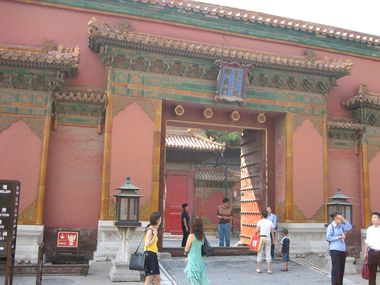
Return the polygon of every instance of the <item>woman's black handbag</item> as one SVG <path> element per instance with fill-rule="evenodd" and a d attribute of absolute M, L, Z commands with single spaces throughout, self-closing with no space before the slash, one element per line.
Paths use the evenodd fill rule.
<path fill-rule="evenodd" d="M 140 253 L 142 252 L 138 252 L 140 246 L 145 237 L 146 233 L 146 230 L 142 239 L 135 252 L 133 253 L 132 254 L 130 259 L 129 268 L 130 270 L 143 271 L 145 270 L 146 264 L 148 261 L 148 256 L 146 252 Z"/>
<path fill-rule="evenodd" d="M 135 251 L 137 252 L 132 253 L 130 260 L 129 268 L 130 270 L 143 271 L 145 270 L 145 266 L 147 261 L 147 255 L 144 251 L 144 253 L 139 252 Z"/>
<path fill-rule="evenodd" d="M 202 256 L 210 256 L 211 254 L 211 248 L 210 244 L 207 239 L 208 238 L 204 237 L 204 241 L 202 247 Z"/>

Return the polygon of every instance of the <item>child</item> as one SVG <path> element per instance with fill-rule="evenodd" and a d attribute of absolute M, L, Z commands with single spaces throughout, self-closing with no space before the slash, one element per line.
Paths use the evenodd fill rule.
<path fill-rule="evenodd" d="M 282 259 L 284 263 L 284 265 L 281 271 L 285 271 L 286 272 L 288 271 L 289 253 L 290 240 L 288 237 L 288 231 L 287 229 L 283 229 L 282 232 L 283 236 L 281 240 L 281 242 L 282 248 L 281 246 Z"/>
<path fill-rule="evenodd" d="M 153 278 L 155 285 L 160 285 L 160 273 L 158 260 L 157 255 L 158 249 L 157 245 L 158 239 L 157 234 L 158 236 L 158 229 L 161 223 L 161 215 L 157 212 L 153 212 L 150 217 L 150 223 L 147 227 L 145 239 L 145 243 L 144 250 L 148 255 L 148 261 L 145 270 L 146 279 L 144 285 L 150 285 Z"/>

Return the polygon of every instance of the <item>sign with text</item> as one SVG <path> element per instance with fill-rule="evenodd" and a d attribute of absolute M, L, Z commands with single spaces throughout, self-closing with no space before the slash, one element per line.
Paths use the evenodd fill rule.
<path fill-rule="evenodd" d="M 18 181 L 4 180 L 0 180 L 0 257 L 8 257 L 8 250 L 15 250 L 15 245 L 17 230 L 17 218 L 18 214 L 19 198 L 20 184 Z"/>
<path fill-rule="evenodd" d="M 215 97 L 215 101 L 224 100 L 230 102 L 237 102 L 241 105 L 245 104 L 246 93 L 249 86 L 249 73 L 251 69 L 251 65 L 244 65 L 234 62 L 225 62 L 218 60 L 214 62 L 219 65 L 219 71 L 217 79 L 217 91 Z"/>
<path fill-rule="evenodd" d="M 57 248 L 78 248 L 79 238 L 79 231 L 70 231 L 58 230 L 57 233 Z"/>
<path fill-rule="evenodd" d="M 0 258 L 6 258 L 5 277 L 5 284 L 12 284 L 13 276 L 13 269 L 16 245 L 17 226 L 17 222 L 19 205 L 20 183 L 19 181 L 11 180 L 0 180 Z"/>

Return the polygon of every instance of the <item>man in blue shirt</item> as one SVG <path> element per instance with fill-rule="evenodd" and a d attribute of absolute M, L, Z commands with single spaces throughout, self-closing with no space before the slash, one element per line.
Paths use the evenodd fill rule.
<path fill-rule="evenodd" d="M 333 219 L 331 223 L 327 228 L 326 239 L 329 243 L 329 247 L 331 258 L 332 265 L 331 274 L 331 285 L 343 285 L 343 279 L 345 267 L 346 255 L 346 246 L 345 244 L 346 232 L 351 230 L 352 226 L 342 215 L 337 212 L 330 215 Z"/>
<path fill-rule="evenodd" d="M 274 227 L 274 231 L 273 240 L 271 242 L 271 258 L 274 259 L 274 253 L 275 245 L 274 241 L 276 234 L 277 228 L 278 230 L 277 223 L 277 217 L 272 211 L 271 207 L 268 206 L 267 209 L 268 215 L 267 219 L 271 221 L 272 221 Z"/>

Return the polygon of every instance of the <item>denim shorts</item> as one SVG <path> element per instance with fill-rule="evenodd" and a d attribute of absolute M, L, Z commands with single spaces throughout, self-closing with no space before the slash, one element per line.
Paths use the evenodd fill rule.
<path fill-rule="evenodd" d="M 288 253 L 284 254 L 283 252 L 282 257 L 282 261 L 287 262 L 289 262 L 289 254 Z"/>

